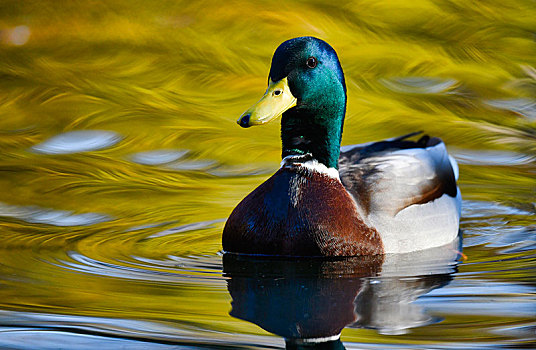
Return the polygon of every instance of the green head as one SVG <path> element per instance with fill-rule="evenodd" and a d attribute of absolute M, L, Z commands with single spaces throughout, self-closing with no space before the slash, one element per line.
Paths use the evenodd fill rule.
<path fill-rule="evenodd" d="M 273 56 L 269 77 L 269 87 L 262 99 L 239 118 L 238 123 L 243 127 L 267 123 L 282 114 L 281 127 L 281 134 L 283 149 L 282 153 L 283 157 L 290 155 L 312 154 L 314 158 L 328 167 L 337 167 L 346 106 L 346 89 L 344 77 L 337 55 L 333 48 L 323 41 L 312 37 L 301 37 L 286 41 L 277 48 Z"/>

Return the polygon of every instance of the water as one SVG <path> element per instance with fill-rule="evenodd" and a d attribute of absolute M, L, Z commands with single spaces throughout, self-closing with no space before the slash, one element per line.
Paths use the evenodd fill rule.
<path fill-rule="evenodd" d="M 112 348 L 135 349 L 281 349 L 296 333 L 322 337 L 342 329 L 342 341 L 347 349 L 529 349 L 536 343 L 535 107 L 536 101 L 536 8 L 532 1 L 489 2 L 439 1 L 344 1 L 332 6 L 322 2 L 201 2 L 157 1 L 145 4 L 126 1 L 103 2 L 3 1 L 0 5 L 0 335 L 1 349 L 77 349 Z M 315 35 L 329 42 L 338 51 L 346 77 L 349 98 L 343 145 L 366 142 L 421 130 L 442 137 L 460 164 L 460 187 L 464 198 L 462 219 L 463 255 L 454 247 L 373 261 L 351 259 L 331 262 L 237 261 L 220 255 L 222 226 L 233 207 L 279 166 L 279 129 L 277 124 L 243 130 L 234 123 L 240 114 L 264 93 L 271 55 L 280 42 L 298 35 Z"/>

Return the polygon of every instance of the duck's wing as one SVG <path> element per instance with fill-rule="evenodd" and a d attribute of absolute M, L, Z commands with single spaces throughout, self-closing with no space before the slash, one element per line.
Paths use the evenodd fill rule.
<path fill-rule="evenodd" d="M 448 154 L 444 143 L 438 138 L 431 138 L 426 135 L 421 137 L 418 141 L 411 141 L 407 138 L 420 133 L 418 132 L 384 141 L 352 146 L 342 147 L 339 162 L 340 178 L 345 187 L 354 198 L 365 215 L 372 212 L 388 214 L 394 216 L 404 209 L 417 204 L 425 204 L 446 195 L 452 197 L 457 197 L 457 166 L 454 160 Z"/>
<path fill-rule="evenodd" d="M 412 134 L 390 140 L 344 148 L 339 160 L 340 178 L 345 187 L 356 201 L 358 208 L 367 224 L 375 229 L 380 233 L 385 253 L 403 253 L 445 245 L 458 237 L 461 206 L 461 196 L 456 184 L 458 170 L 455 160 L 448 155 L 445 145 L 440 139 L 423 136 L 417 141 L 410 141 L 406 139 L 415 134 Z"/>

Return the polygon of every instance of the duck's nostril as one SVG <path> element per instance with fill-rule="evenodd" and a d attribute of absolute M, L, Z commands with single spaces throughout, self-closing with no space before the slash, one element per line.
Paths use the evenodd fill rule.
<path fill-rule="evenodd" d="M 241 127 L 246 128 L 250 127 L 249 123 L 250 119 L 250 114 L 246 114 L 248 115 L 245 115 L 239 119 L 238 123 Z"/>

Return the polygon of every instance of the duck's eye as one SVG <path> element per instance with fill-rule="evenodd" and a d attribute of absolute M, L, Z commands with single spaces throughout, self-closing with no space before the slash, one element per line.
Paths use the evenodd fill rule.
<path fill-rule="evenodd" d="M 278 90 L 274 90 L 273 93 L 274 96 L 278 96 L 282 94 L 284 92 L 280 89 L 276 89 Z"/>
<path fill-rule="evenodd" d="M 307 59 L 306 64 L 310 69 L 311 67 L 311 69 L 316 67 L 317 65 L 317 59 L 314 57 L 312 56 Z"/>

